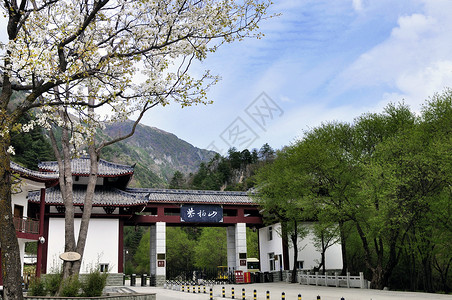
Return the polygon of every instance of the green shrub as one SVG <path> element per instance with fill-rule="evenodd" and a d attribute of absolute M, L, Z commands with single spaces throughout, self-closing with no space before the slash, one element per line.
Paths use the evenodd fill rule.
<path fill-rule="evenodd" d="M 33 296 L 46 296 L 47 293 L 45 288 L 45 284 L 43 280 L 42 281 L 39 277 L 32 280 L 29 286 L 28 295 Z"/>
<path fill-rule="evenodd" d="M 47 291 L 51 296 L 55 296 L 59 290 L 60 285 L 62 281 L 62 274 L 58 273 L 55 273 L 51 274 L 47 274 L 45 277 L 45 286 Z"/>
<path fill-rule="evenodd" d="M 61 284 L 62 284 L 60 294 L 61 297 L 77 297 L 79 293 L 79 290 L 81 285 L 77 275 L 73 275 L 63 280 Z"/>
<path fill-rule="evenodd" d="M 107 273 L 101 273 L 101 272 L 97 270 L 98 271 L 93 271 L 86 276 L 85 280 L 82 284 L 83 296 L 88 297 L 97 297 L 101 296 L 104 288 L 106 284 L 106 282 L 108 275 Z"/>

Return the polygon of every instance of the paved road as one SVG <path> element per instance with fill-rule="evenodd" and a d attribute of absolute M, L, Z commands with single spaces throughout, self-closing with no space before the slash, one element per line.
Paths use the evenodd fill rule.
<path fill-rule="evenodd" d="M 253 290 L 257 289 L 257 299 L 262 300 L 266 299 L 266 290 L 270 291 L 270 300 L 276 300 L 282 299 L 281 295 L 284 291 L 286 300 L 298 300 L 298 294 L 302 294 L 302 300 L 316 300 L 318 295 L 323 300 L 340 300 L 342 296 L 346 300 L 400 300 L 398 299 L 423 300 L 452 300 L 452 295 L 446 295 L 422 293 L 406 292 L 387 291 L 360 289 L 353 289 L 329 287 L 311 286 L 302 285 L 277 282 L 278 283 L 268 283 L 225 285 L 226 298 L 221 298 L 222 286 L 218 285 L 213 286 L 213 296 L 215 300 L 226 299 L 231 299 L 231 288 L 234 287 L 235 291 L 235 299 L 242 299 L 242 288 L 245 288 L 245 294 L 246 300 L 253 300 Z M 207 288 L 207 294 L 196 294 L 155 287 L 128 287 L 137 292 L 144 293 L 151 292 L 157 294 L 157 300 L 196 300 L 209 300 L 209 292 Z"/>

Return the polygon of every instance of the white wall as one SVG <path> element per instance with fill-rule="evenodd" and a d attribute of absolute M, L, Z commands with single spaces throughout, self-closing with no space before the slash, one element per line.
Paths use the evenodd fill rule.
<path fill-rule="evenodd" d="M 259 240 L 261 271 L 266 272 L 270 271 L 269 258 L 268 254 L 272 252 L 276 255 L 282 254 L 282 239 L 279 233 L 280 231 L 280 224 L 275 224 L 271 226 L 273 229 L 273 238 L 270 242 L 268 239 L 268 232 L 269 226 L 259 229 Z M 298 261 L 303 261 L 303 270 L 310 270 L 318 266 L 321 258 L 321 253 L 315 248 L 313 240 L 313 234 L 309 232 L 308 236 L 303 239 L 298 241 Z M 338 243 L 328 248 L 326 252 L 326 269 L 341 269 L 342 267 L 341 245 Z M 293 254 L 294 248 L 289 245 L 289 266 L 291 270 L 293 267 Z M 279 264 L 277 261 L 275 270 L 279 270 Z M 311 226 L 310 224 L 306 224 L 306 226 Z"/>
<path fill-rule="evenodd" d="M 119 232 L 119 220 L 115 219 L 90 219 L 87 241 L 81 268 L 81 273 L 87 273 L 93 268 L 97 268 L 99 264 L 109 263 L 109 273 L 118 273 L 118 254 Z M 64 218 L 50 218 L 49 223 L 48 251 L 47 264 L 47 274 L 59 269 L 62 263 L 59 255 L 64 252 Z M 75 219 L 76 240 L 78 237 L 78 232 L 80 225 L 80 219 Z"/>
<path fill-rule="evenodd" d="M 304 261 L 303 268 L 305 270 L 311 270 L 315 267 L 319 266 L 321 259 L 321 252 L 316 249 L 314 245 L 314 236 L 311 230 L 310 232 L 303 240 L 298 242 L 298 261 Z M 342 269 L 342 263 L 341 247 L 340 243 L 336 243 L 327 249 L 325 253 L 325 264 L 327 270 L 331 270 Z M 290 241 L 289 253 L 290 269 L 294 268 L 293 267 L 293 259 L 294 249 Z M 309 227 L 312 227 L 312 224 L 304 224 Z"/>
<path fill-rule="evenodd" d="M 276 257 L 276 255 L 282 255 L 283 250 L 282 245 L 282 240 L 280 236 L 280 224 L 276 224 L 259 229 L 259 251 L 261 270 L 262 272 L 266 272 L 270 271 L 269 257 L 269 253 L 274 253 Z M 272 238 L 273 239 L 269 240 L 269 227 L 272 227 Z M 274 266 L 276 270 L 279 270 L 279 261 L 278 266 Z"/>

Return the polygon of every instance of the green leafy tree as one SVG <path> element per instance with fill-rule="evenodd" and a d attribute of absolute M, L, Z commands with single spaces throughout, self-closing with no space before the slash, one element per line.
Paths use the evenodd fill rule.
<path fill-rule="evenodd" d="M 199 268 L 214 268 L 218 266 L 225 265 L 227 264 L 227 249 L 226 232 L 225 228 L 221 227 L 220 228 L 214 227 L 208 227 L 203 229 L 198 241 L 195 247 L 195 266 Z"/>
<path fill-rule="evenodd" d="M 139 273 L 146 273 L 150 272 L 150 234 L 149 230 L 146 230 L 142 236 L 142 237 L 137 248 L 134 256 L 134 260 L 137 266 L 136 268 L 136 272 Z"/>
<path fill-rule="evenodd" d="M 272 164 L 268 164 L 258 170 L 256 177 L 257 194 L 254 196 L 258 202 L 264 209 L 264 217 L 269 223 L 281 222 L 281 230 L 280 234 L 284 242 L 288 246 L 288 237 L 290 237 L 292 247 L 294 247 L 294 260 L 292 276 L 292 282 L 296 282 L 296 263 L 298 259 L 298 239 L 306 236 L 308 232 L 307 228 L 302 223 L 308 218 L 304 213 L 301 200 L 306 194 L 306 191 L 308 179 L 305 172 L 300 172 L 292 162 L 292 149 L 288 149 L 279 152 Z"/>
<path fill-rule="evenodd" d="M 291 164 L 297 166 L 298 172 L 305 172 L 308 177 L 306 192 L 306 197 L 301 199 L 303 207 L 311 215 L 313 219 L 329 225 L 321 227 L 324 229 L 316 232 L 322 235 L 328 227 L 338 223 L 343 265 L 342 271 L 343 275 L 348 268 L 347 259 L 347 228 L 346 223 L 350 220 L 353 209 L 352 200 L 357 189 L 357 182 L 360 172 L 360 168 L 353 159 L 351 154 L 352 146 L 352 127 L 346 123 L 331 122 L 323 124 L 305 133 L 305 137 L 292 146 Z"/>
<path fill-rule="evenodd" d="M 184 174 L 179 171 L 176 171 L 173 176 L 170 182 L 169 187 L 171 189 L 180 189 L 184 188 L 185 184 Z"/>
<path fill-rule="evenodd" d="M 193 269 L 195 257 L 195 251 L 196 241 L 190 238 L 186 231 L 182 228 L 176 227 L 167 227 L 166 230 L 167 267 L 168 273 L 174 277 L 179 276 L 183 276 L 185 275 L 176 273 L 185 270 L 189 270 Z"/>

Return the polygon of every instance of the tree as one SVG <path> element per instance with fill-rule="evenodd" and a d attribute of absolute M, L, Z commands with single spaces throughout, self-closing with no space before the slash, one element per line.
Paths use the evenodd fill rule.
<path fill-rule="evenodd" d="M 297 167 L 299 171 L 308 174 L 309 181 L 306 183 L 309 187 L 303 200 L 303 206 L 315 220 L 328 225 L 322 225 L 323 230 L 317 231 L 320 235 L 334 224 L 338 224 L 343 265 L 342 271 L 344 275 L 348 268 L 347 259 L 347 228 L 346 224 L 350 219 L 350 214 L 353 210 L 351 206 L 351 201 L 358 187 L 356 183 L 360 173 L 359 167 L 351 156 L 352 144 L 352 126 L 346 123 L 330 122 L 321 125 L 305 133 L 305 137 L 292 146 L 292 153 L 291 162 Z"/>
<path fill-rule="evenodd" d="M 264 209 L 264 217 L 269 223 L 281 222 L 281 232 L 279 232 L 284 242 L 288 246 L 288 237 L 290 237 L 291 244 L 294 248 L 294 261 L 292 275 L 292 282 L 296 283 L 296 272 L 298 256 L 298 239 L 306 236 L 308 232 L 307 228 L 303 225 L 303 221 L 307 220 L 300 199 L 306 195 L 307 179 L 306 172 L 300 172 L 293 163 L 291 149 L 287 149 L 279 152 L 272 164 L 268 164 L 258 170 L 256 177 L 256 187 L 257 192 L 255 197 L 258 202 Z"/>
<path fill-rule="evenodd" d="M 77 131 L 64 134 L 69 142 L 75 142 L 78 130 L 92 136 L 88 129 L 96 130 L 89 125 L 99 124 L 99 117 L 93 113 L 94 109 L 104 106 L 111 108 L 113 120 L 122 120 L 135 112 L 143 113 L 155 105 L 166 105 L 172 100 L 186 106 L 198 103 L 210 103 L 205 98 L 205 90 L 218 79 L 207 72 L 199 78 L 193 78 L 187 72 L 194 59 L 202 59 L 224 42 L 228 42 L 251 35 L 268 7 L 269 2 L 246 1 L 241 4 L 229 0 L 217 1 L 156 1 L 140 2 L 134 1 L 112 2 L 108 0 L 90 1 L 51 1 L 5 0 L 3 6 L 7 21 L 8 43 L 4 45 L 0 101 L 0 233 L 2 248 L 2 263 L 5 271 L 4 282 L 4 299 L 22 299 L 19 251 L 11 214 L 11 184 L 10 155 L 15 151 L 11 146 L 11 132 L 30 128 L 19 123 L 20 116 L 32 108 L 40 109 L 43 114 L 41 120 L 48 129 L 48 118 L 52 118 L 65 127 L 70 126 Z M 92 147 L 88 149 L 92 158 L 90 183 L 96 181 L 96 163 L 101 150 L 106 144 L 94 146 L 89 138 Z M 60 163 L 60 185 L 67 187 L 72 184 L 66 165 Z M 82 125 L 77 125 L 66 116 L 72 109 L 78 117 L 83 116 Z M 10 102 L 15 91 L 27 91 L 27 96 L 15 103 Z M 60 162 L 70 160 L 72 149 L 62 146 L 64 157 L 56 158 Z M 75 248 L 74 239 L 67 234 L 66 249 Z M 68 204 L 71 194 L 69 189 L 67 194 L 62 196 Z M 85 208 L 90 206 L 89 195 L 85 202 Z M 87 228 L 87 224 L 81 231 L 82 240 Z M 140 81 L 135 78 L 140 73 L 145 78 Z M 86 195 L 91 194 L 94 189 L 91 184 Z M 175 68 L 169 68 L 173 63 L 178 63 Z M 89 218 L 89 208 L 84 218 Z M 77 247 L 84 247 L 81 240 Z"/>
<path fill-rule="evenodd" d="M 180 171 L 176 171 L 173 176 L 170 182 L 169 187 L 171 189 L 179 189 L 184 188 L 185 182 L 184 175 Z"/>
<path fill-rule="evenodd" d="M 203 229 L 195 247 L 195 266 L 199 268 L 214 268 L 218 266 L 225 265 L 227 264 L 227 251 L 226 232 L 225 228 L 208 227 Z"/>
<path fill-rule="evenodd" d="M 192 278 L 187 278 L 180 273 L 183 271 L 192 270 L 194 265 L 195 257 L 195 253 L 196 241 L 190 238 L 186 231 L 181 228 L 175 227 L 167 227 L 166 232 L 167 266 L 168 274 L 174 278 L 177 276 L 184 276 L 183 280 L 187 280 Z"/>
<path fill-rule="evenodd" d="M 146 273 L 150 270 L 150 232 L 151 231 L 147 230 L 143 234 L 135 253 L 133 257 L 135 262 L 137 266 L 135 271 L 141 274 Z"/>

